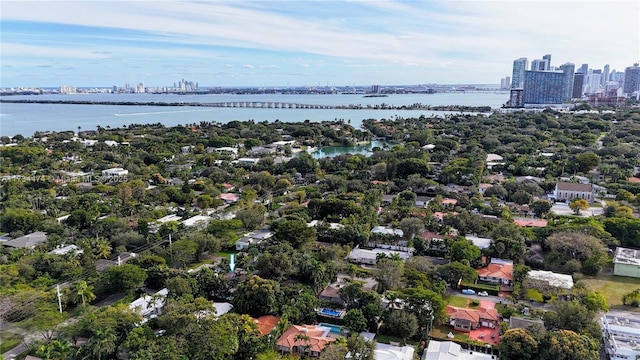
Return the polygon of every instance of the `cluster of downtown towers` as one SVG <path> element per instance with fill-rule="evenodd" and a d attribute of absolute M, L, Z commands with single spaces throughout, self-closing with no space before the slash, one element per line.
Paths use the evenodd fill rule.
<path fill-rule="evenodd" d="M 561 104 L 572 100 L 581 98 L 585 95 L 610 96 L 616 97 L 625 94 L 629 95 L 640 90 L 640 66 L 636 64 L 626 68 L 624 73 L 614 71 L 610 73 L 608 64 L 601 70 L 589 69 L 587 64 L 583 64 L 576 72 L 574 63 L 566 63 L 556 68 L 551 67 L 551 55 L 546 55 L 541 59 L 533 60 L 529 71 L 527 58 L 521 58 L 514 60 L 511 82 L 511 93 L 509 103 L 509 107 L 523 107 L 527 105 L 532 105 L 536 106 Z M 508 76 L 503 82 L 503 87 L 507 87 L 509 82 Z"/>

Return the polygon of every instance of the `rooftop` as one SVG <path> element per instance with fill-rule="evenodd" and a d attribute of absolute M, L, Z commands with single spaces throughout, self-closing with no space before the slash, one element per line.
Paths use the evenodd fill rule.
<path fill-rule="evenodd" d="M 567 191 L 589 192 L 593 191 L 593 185 L 591 184 L 574 183 L 564 182 L 558 182 L 556 186 L 558 190 Z"/>
<path fill-rule="evenodd" d="M 430 340 L 427 349 L 423 352 L 422 360 L 475 360 L 494 359 L 492 355 L 462 349 L 460 345 L 454 342 L 448 341 L 440 341 Z"/>
<path fill-rule="evenodd" d="M 22 248 L 32 248 L 39 244 L 47 241 L 47 237 L 46 233 L 42 232 L 33 232 L 35 233 L 28 234 L 21 237 L 15 238 L 15 239 L 3 242 L 3 245 L 7 247 Z"/>
<path fill-rule="evenodd" d="M 480 277 L 489 277 L 501 279 L 506 280 L 513 280 L 513 265 L 506 264 L 490 263 L 487 267 L 481 268 L 476 270 Z"/>
<path fill-rule="evenodd" d="M 614 264 L 619 264 L 640 265 L 640 250 L 618 247 L 616 250 L 615 255 L 613 260 Z"/>
<path fill-rule="evenodd" d="M 571 275 L 562 274 L 554 273 L 550 271 L 532 270 L 528 272 L 528 277 L 535 280 L 547 282 L 550 286 L 559 288 L 570 289 L 574 287 L 573 279 Z"/>

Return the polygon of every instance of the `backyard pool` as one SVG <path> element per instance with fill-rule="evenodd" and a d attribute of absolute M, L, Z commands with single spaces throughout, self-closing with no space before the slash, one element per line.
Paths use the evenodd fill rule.
<path fill-rule="evenodd" d="M 320 314 L 332 317 L 336 317 L 337 318 L 341 316 L 342 312 L 337 310 L 323 308 L 321 309 L 320 310 Z"/>
<path fill-rule="evenodd" d="M 343 331 L 341 326 L 325 323 L 319 323 L 318 326 L 326 327 L 331 329 L 330 334 L 338 335 L 342 334 Z"/>

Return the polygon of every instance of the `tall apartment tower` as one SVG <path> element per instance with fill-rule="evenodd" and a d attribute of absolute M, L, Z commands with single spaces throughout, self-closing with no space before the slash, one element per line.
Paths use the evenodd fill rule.
<path fill-rule="evenodd" d="M 551 54 L 547 54 L 543 56 L 543 60 L 546 61 L 546 66 L 547 66 L 546 70 L 551 70 Z"/>
<path fill-rule="evenodd" d="M 524 84 L 525 70 L 526 72 L 528 62 L 527 58 L 520 58 L 513 61 L 513 70 L 512 77 L 511 88 L 524 88 Z"/>
<path fill-rule="evenodd" d="M 601 80 L 601 84 L 604 85 L 609 81 L 610 67 L 607 63 L 603 68 L 603 72 Z"/>
<path fill-rule="evenodd" d="M 583 74 L 585 74 L 585 76 L 588 72 L 588 64 L 582 64 L 580 68 L 579 68 L 577 72 Z"/>
<path fill-rule="evenodd" d="M 523 96 L 523 104 L 562 104 L 564 98 L 566 89 L 565 84 L 565 73 L 562 71 L 526 71 L 525 76 Z"/>
<path fill-rule="evenodd" d="M 585 77 L 585 74 L 577 72 L 574 76 L 573 89 L 572 94 L 572 98 L 581 98 L 583 94 L 583 89 Z"/>
<path fill-rule="evenodd" d="M 640 67 L 638 63 L 633 64 L 635 65 L 625 68 L 623 92 L 627 94 L 630 94 L 636 91 L 640 90 Z"/>
<path fill-rule="evenodd" d="M 550 70 L 549 63 L 547 59 L 536 59 L 532 61 L 531 66 L 531 71 L 546 71 Z"/>
<path fill-rule="evenodd" d="M 572 63 L 565 63 L 558 68 L 563 72 L 563 101 L 570 101 L 572 97 L 573 93 L 574 74 L 575 70 L 575 65 Z"/>

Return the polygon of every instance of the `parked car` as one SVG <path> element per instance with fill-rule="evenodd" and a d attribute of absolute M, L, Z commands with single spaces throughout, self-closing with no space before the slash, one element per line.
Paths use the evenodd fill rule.
<path fill-rule="evenodd" d="M 478 292 L 478 296 L 486 297 L 490 295 L 486 292 L 488 291 L 480 291 L 482 292 Z"/>
<path fill-rule="evenodd" d="M 470 289 L 463 289 L 462 292 L 463 294 L 470 295 L 474 295 L 476 294 L 474 290 Z"/>

